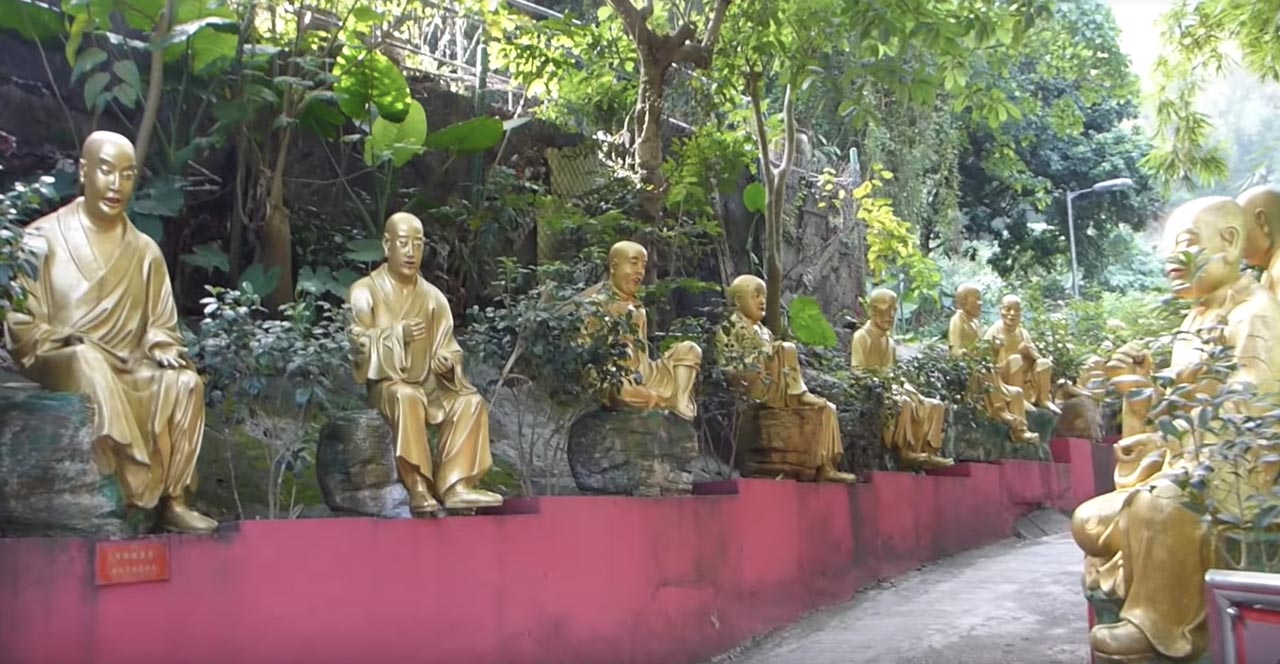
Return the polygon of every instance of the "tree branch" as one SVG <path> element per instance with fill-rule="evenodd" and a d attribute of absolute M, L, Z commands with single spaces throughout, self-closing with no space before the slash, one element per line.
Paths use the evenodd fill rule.
<path fill-rule="evenodd" d="M 794 165 L 796 154 L 796 126 L 793 102 L 793 87 L 789 82 L 785 91 L 783 108 L 784 130 L 784 145 L 781 165 L 777 168 L 777 174 L 785 179 Z"/>
<path fill-rule="evenodd" d="M 719 0 L 707 28 L 707 30 L 702 39 L 701 46 L 709 51 L 713 50 L 718 40 L 721 29 L 724 22 L 727 10 L 731 0 Z"/>
<path fill-rule="evenodd" d="M 641 32 L 644 28 L 647 17 L 628 0 L 608 0 L 608 4 L 618 13 L 624 24 L 624 28 L 633 41 L 639 41 Z M 649 11 L 653 11 L 650 6 Z"/>
<path fill-rule="evenodd" d="M 761 178 L 765 184 L 770 183 L 773 175 L 773 169 L 769 158 L 768 143 L 768 133 L 761 106 L 761 97 L 759 86 L 761 76 L 754 71 L 747 73 L 747 86 L 752 108 L 758 149 L 760 153 L 761 169 Z"/>
<path fill-rule="evenodd" d="M 168 0 L 159 18 L 151 39 L 151 56 L 147 95 L 143 113 L 135 143 L 136 165 L 140 172 L 145 163 L 153 131 L 155 127 L 161 99 L 163 80 L 164 50 L 161 45 L 168 36 L 172 27 L 176 10 L 176 0 Z"/>

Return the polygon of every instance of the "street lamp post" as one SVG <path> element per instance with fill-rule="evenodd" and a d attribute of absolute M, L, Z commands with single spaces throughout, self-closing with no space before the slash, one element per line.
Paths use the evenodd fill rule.
<path fill-rule="evenodd" d="M 1066 198 L 1071 265 L 1072 289 L 1073 297 L 1079 298 L 1077 257 L 1074 226 L 1072 201 L 1076 196 L 1090 192 L 1105 192 L 1134 187 L 1134 182 L 1129 178 L 1116 178 L 1097 183 L 1089 188 L 1075 191 L 1068 191 Z"/>

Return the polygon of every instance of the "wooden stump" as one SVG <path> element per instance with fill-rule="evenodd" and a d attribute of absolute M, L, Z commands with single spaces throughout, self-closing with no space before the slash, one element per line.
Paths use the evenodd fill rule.
<path fill-rule="evenodd" d="M 801 481 L 815 481 L 818 469 L 822 461 L 820 454 L 824 418 L 828 409 L 819 407 L 786 409 L 760 408 L 745 416 L 739 439 L 741 454 L 741 471 L 744 476 L 773 478 L 781 476 Z"/>

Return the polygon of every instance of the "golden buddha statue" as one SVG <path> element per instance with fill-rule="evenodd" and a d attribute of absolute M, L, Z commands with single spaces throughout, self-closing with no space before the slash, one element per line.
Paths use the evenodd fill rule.
<path fill-rule="evenodd" d="M 981 396 L 981 404 L 989 415 L 1009 427 L 1011 441 L 1036 445 L 1040 440 L 1039 435 L 1028 430 L 1025 399 L 1022 388 L 1004 383 L 996 372 L 971 377 L 970 394 Z M 980 289 L 971 284 L 961 284 L 955 291 L 956 312 L 950 320 L 948 335 L 948 345 L 951 357 L 961 357 L 973 352 L 983 335 L 980 317 L 982 305 Z"/>
<path fill-rule="evenodd" d="M 1017 295 L 1006 295 L 1002 300 L 1000 308 L 1001 320 L 988 328 L 983 338 L 994 343 L 996 352 L 995 363 L 1002 381 L 1008 385 L 1023 388 L 1028 407 L 1035 406 L 1044 408 L 1055 415 L 1059 415 L 1060 411 L 1054 402 L 1051 387 L 1053 367 L 1052 360 L 1040 355 L 1030 335 L 1021 324 L 1022 302 Z"/>
<path fill-rule="evenodd" d="M 954 461 L 941 456 L 942 429 L 946 414 L 945 405 L 941 401 L 923 396 L 911 385 L 905 382 L 894 386 L 894 396 L 899 406 L 898 416 L 884 431 L 884 444 L 896 452 L 904 466 L 930 468 L 952 466 Z M 888 371 L 896 365 L 896 349 L 891 335 L 896 319 L 897 295 L 891 290 L 881 288 L 873 291 L 868 298 L 871 311 L 869 321 L 855 332 L 851 345 L 851 367 L 876 371 Z"/>
<path fill-rule="evenodd" d="M 94 407 L 95 458 L 102 473 L 115 475 L 127 503 L 142 508 L 161 506 L 158 522 L 166 529 L 179 532 L 206 532 L 215 529 L 217 522 L 188 508 L 184 496 L 193 479 L 204 431 L 204 385 L 186 356 L 165 261 L 156 243 L 133 226 L 126 213 L 139 175 L 132 143 L 120 134 L 101 131 L 92 133 L 84 142 L 78 169 L 84 195 L 26 227 L 41 255 L 37 279 L 19 278 L 29 294 L 28 313 L 9 313 L 6 324 L 10 352 L 24 374 L 48 389 L 85 394 Z"/>
<path fill-rule="evenodd" d="M 1248 265 L 1263 269 L 1261 285 L 1280 298 L 1280 253 L 1277 249 L 1280 242 L 1280 188 L 1275 185 L 1259 185 L 1244 191 L 1236 200 L 1244 210 L 1246 230 L 1244 260 Z"/>
<path fill-rule="evenodd" d="M 358 383 L 366 384 L 370 403 L 386 418 L 393 431 L 397 472 L 410 497 L 410 511 L 415 516 L 427 516 L 441 508 L 462 510 L 502 505 L 502 496 L 476 487 L 492 465 L 489 430 L 489 406 L 464 375 L 462 350 L 454 337 L 452 313 L 444 294 L 419 274 L 426 241 L 421 221 L 414 215 L 402 212 L 391 215 L 386 222 L 383 243 L 387 262 L 351 285 L 348 299 L 353 311 L 350 333 L 355 354 L 354 375 Z M 438 426 L 438 450 L 434 457 L 428 443 L 427 426 Z"/>
<path fill-rule="evenodd" d="M 786 441 L 788 456 L 808 456 L 816 461 L 812 478 L 818 481 L 857 482 L 857 476 L 836 470 L 836 465 L 843 454 L 843 448 L 835 405 L 809 391 L 804 381 L 796 346 L 789 342 L 775 341 L 771 332 L 762 322 L 765 314 L 766 282 L 752 275 L 740 275 L 731 284 L 727 292 L 735 310 L 717 334 L 717 355 L 723 361 L 730 380 L 746 397 L 767 409 L 780 410 L 817 409 L 821 419 L 817 441 L 793 435 Z"/>
<path fill-rule="evenodd" d="M 1124 601 L 1119 622 L 1095 626 L 1089 637 L 1098 662 L 1152 662 L 1159 658 L 1193 661 L 1206 647 L 1207 633 L 1202 583 L 1206 569 L 1215 564 L 1212 534 L 1200 516 L 1185 508 L 1176 476 L 1204 461 L 1214 441 L 1203 435 L 1198 451 L 1154 433 L 1130 434 L 1116 444 L 1117 462 L 1141 458 L 1145 472 L 1134 471 L 1115 491 L 1086 501 L 1073 514 L 1073 536 L 1086 555 L 1085 589 Z M 1169 274 L 1174 295 L 1193 302 L 1173 344 L 1170 371 L 1176 383 L 1192 386 L 1195 393 L 1219 394 L 1223 387 L 1219 379 L 1199 378 L 1207 347 L 1200 335 L 1210 330 L 1217 343 L 1231 349 L 1237 365 L 1228 382 L 1253 385 L 1261 394 L 1273 393 L 1280 383 L 1280 303 L 1239 268 L 1244 251 L 1247 222 L 1240 205 L 1228 198 L 1213 196 L 1194 200 L 1176 209 L 1164 230 L 1172 244 Z M 1258 486 L 1227 473 L 1214 474 L 1209 488 L 1217 497 L 1269 490 L 1270 480 Z M 1127 348 L 1115 362 L 1116 370 L 1143 361 L 1137 348 Z M 1253 402 L 1228 404 L 1239 412 L 1254 412 L 1275 407 L 1260 399 Z M 1196 266 L 1179 265 L 1179 256 L 1188 251 L 1197 255 Z M 1117 377 L 1130 385 L 1140 383 L 1141 374 L 1127 373 Z"/>
<path fill-rule="evenodd" d="M 608 408 L 631 408 L 665 410 L 691 421 L 696 415 L 697 407 L 693 397 L 693 390 L 699 374 L 702 352 L 698 344 L 688 341 L 677 342 L 657 361 L 650 358 L 647 336 L 647 313 L 637 294 L 646 271 L 647 252 L 643 246 L 631 241 L 621 241 L 614 244 L 609 251 L 607 280 L 588 289 L 578 296 L 599 307 L 601 315 L 616 317 L 630 316 L 636 328 L 636 336 L 627 339 L 630 354 L 625 366 L 634 374 L 612 393 L 606 396 L 604 405 Z"/>

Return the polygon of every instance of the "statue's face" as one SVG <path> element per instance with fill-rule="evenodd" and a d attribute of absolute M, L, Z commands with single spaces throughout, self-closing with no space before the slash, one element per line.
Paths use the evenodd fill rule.
<path fill-rule="evenodd" d="M 766 289 L 764 284 L 756 284 L 739 295 L 736 305 L 741 315 L 752 323 L 759 323 L 765 317 L 766 299 Z"/>
<path fill-rule="evenodd" d="M 886 333 L 892 332 L 894 326 L 896 314 L 896 299 L 886 297 L 872 300 L 870 304 L 871 312 L 870 319 L 873 326 Z"/>
<path fill-rule="evenodd" d="M 105 219 L 114 218 L 124 214 L 133 194 L 137 172 L 135 155 L 130 146 L 122 141 L 103 139 L 90 142 L 80 160 L 79 173 L 84 189 L 84 202 L 86 210 L 91 216 Z"/>
<path fill-rule="evenodd" d="M 1232 284 L 1239 276 L 1238 262 L 1239 256 L 1231 248 L 1232 238 L 1224 235 L 1224 225 L 1218 218 L 1202 213 L 1191 220 L 1170 220 L 1171 227 L 1166 229 L 1166 233 L 1173 236 L 1172 249 L 1166 260 L 1168 277 L 1175 296 L 1186 299 L 1197 299 L 1202 298 Z M 1186 260 L 1186 253 L 1190 253 L 1190 262 Z"/>
<path fill-rule="evenodd" d="M 383 240 L 383 245 L 386 256 L 386 265 L 396 276 L 406 279 L 415 278 L 419 275 L 425 246 L 425 238 L 422 224 L 415 216 L 400 213 L 391 217 L 388 221 Z"/>
<path fill-rule="evenodd" d="M 981 315 L 982 305 L 980 292 L 968 291 L 960 298 L 960 307 L 962 311 L 972 318 L 975 318 Z"/>
<path fill-rule="evenodd" d="M 629 298 L 635 297 L 641 285 L 645 274 L 647 259 L 646 253 L 641 249 L 627 249 L 623 248 L 610 260 L 610 280 L 613 287 L 617 292 Z"/>
<path fill-rule="evenodd" d="M 1020 326 L 1021 318 L 1021 304 L 1019 300 L 1006 299 L 1001 303 L 1000 312 L 1001 318 L 1005 327 L 1011 330 Z"/>

